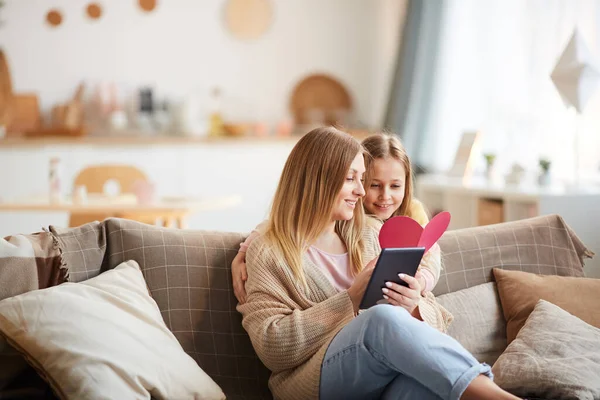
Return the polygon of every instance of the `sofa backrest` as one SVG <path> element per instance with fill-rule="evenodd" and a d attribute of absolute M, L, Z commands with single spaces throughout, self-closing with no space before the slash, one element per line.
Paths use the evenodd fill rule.
<path fill-rule="evenodd" d="M 438 242 L 442 251 L 442 261 L 443 267 L 439 281 L 433 291 L 436 296 L 493 281 L 492 268 L 499 268 L 517 270 L 539 274 L 569 276 L 583 276 L 583 260 L 593 255 L 559 215 L 548 215 L 500 224 L 447 231 Z"/>
<path fill-rule="evenodd" d="M 133 221 L 110 218 L 97 225 L 87 224 L 78 228 L 60 231 L 55 229 L 59 241 L 66 245 L 63 254 L 73 280 L 90 278 L 127 260 L 135 260 L 140 266 L 151 294 L 159 306 L 165 323 L 177 338 L 186 352 L 195 359 L 202 369 L 219 384 L 229 399 L 272 399 L 267 383 L 270 373 L 259 360 L 241 323 L 241 314 L 236 311 L 237 302 L 232 290 L 230 265 L 245 237 L 240 233 L 232 233 L 170 229 L 148 225 Z M 105 246 L 102 257 L 98 251 L 98 242 Z M 95 259 L 95 265 L 81 261 Z"/>

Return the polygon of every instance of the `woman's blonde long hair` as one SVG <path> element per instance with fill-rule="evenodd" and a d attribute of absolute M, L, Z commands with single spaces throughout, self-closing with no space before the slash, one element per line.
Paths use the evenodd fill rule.
<path fill-rule="evenodd" d="M 370 136 L 363 140 L 361 144 L 371 157 L 365 157 L 366 170 L 365 179 L 365 189 L 369 190 L 373 177 L 373 162 L 377 159 L 393 158 L 402 164 L 405 171 L 405 182 L 404 199 L 400 207 L 394 212 L 392 216 L 405 215 L 409 215 L 412 209 L 413 193 L 413 173 L 410 159 L 404 147 L 401 142 L 397 137 L 387 133 L 377 133 Z"/>
<path fill-rule="evenodd" d="M 307 283 L 302 264 L 302 255 L 307 249 L 322 233 L 332 218 L 332 213 L 336 198 L 342 188 L 351 165 L 356 156 L 363 151 L 359 142 L 348 134 L 331 127 L 323 127 L 312 130 L 301 138 L 292 150 L 286 162 L 273 200 L 268 227 L 264 235 L 290 268 L 295 278 L 306 288 Z M 344 242 L 349 252 L 353 273 L 358 274 L 362 269 L 362 253 L 363 249 L 362 232 L 364 221 L 364 212 L 361 198 L 354 210 L 354 216 L 350 221 L 336 221 L 336 232 Z"/>

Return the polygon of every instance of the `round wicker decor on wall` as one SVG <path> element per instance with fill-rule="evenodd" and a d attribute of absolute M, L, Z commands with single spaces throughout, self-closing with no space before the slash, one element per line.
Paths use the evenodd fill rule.
<path fill-rule="evenodd" d="M 157 0 L 138 0 L 138 3 L 141 9 L 147 12 L 151 12 L 152 11 L 156 8 L 157 2 Z"/>
<path fill-rule="evenodd" d="M 61 12 L 55 9 L 53 9 L 48 12 L 46 16 L 46 20 L 50 26 L 55 27 L 59 26 L 62 22 L 63 18 Z"/>
<path fill-rule="evenodd" d="M 326 124 L 333 124 L 338 122 L 340 112 L 351 112 L 352 108 L 352 101 L 349 93 L 342 83 L 332 77 L 322 74 L 310 75 L 299 82 L 295 87 L 292 93 L 290 106 L 294 119 L 297 124 L 308 124 L 316 122 L 311 120 L 311 113 L 317 112 L 321 114 L 322 122 Z"/>
<path fill-rule="evenodd" d="M 225 25 L 227 29 L 231 34 L 240 39 L 247 40 L 255 39 L 261 36 L 268 30 L 271 25 L 273 17 L 273 12 L 271 0 L 228 0 L 225 7 Z"/>
<path fill-rule="evenodd" d="M 97 3 L 90 3 L 86 8 L 86 13 L 89 18 L 94 20 L 99 19 L 102 15 L 102 7 Z"/>

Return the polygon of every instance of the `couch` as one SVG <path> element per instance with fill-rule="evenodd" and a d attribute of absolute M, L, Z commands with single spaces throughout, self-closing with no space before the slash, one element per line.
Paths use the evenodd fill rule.
<path fill-rule="evenodd" d="M 272 399 L 267 384 L 269 372 L 258 359 L 242 326 L 231 284 L 230 264 L 246 234 L 209 231 L 179 230 L 152 226 L 128 220 L 111 218 L 101 222 L 94 222 L 75 228 L 62 228 L 51 226 L 44 233 L 51 236 L 56 249 L 60 252 L 60 269 L 69 271 L 64 280 L 82 282 L 114 267 L 127 260 L 137 260 L 144 275 L 150 293 L 159 306 L 164 320 L 183 348 L 222 388 L 228 399 Z M 456 317 L 449 332 L 482 361 L 493 364 L 507 347 L 506 325 L 493 274 L 494 268 L 570 277 L 583 277 L 583 259 L 592 255 L 559 216 L 551 215 L 496 225 L 449 231 L 440 239 L 444 268 L 434 292 L 441 303 Z M 52 393 L 31 369 L 26 369 L 13 383 L 0 391 L 0 398 L 53 398 Z"/>

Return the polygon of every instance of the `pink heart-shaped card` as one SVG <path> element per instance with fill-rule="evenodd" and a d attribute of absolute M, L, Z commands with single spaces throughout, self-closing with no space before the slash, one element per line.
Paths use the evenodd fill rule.
<path fill-rule="evenodd" d="M 384 223 L 380 231 L 379 240 L 381 248 L 395 248 L 418 247 L 424 247 L 426 252 L 436 243 L 446 230 L 449 225 L 451 216 L 449 212 L 441 212 L 434 217 L 424 228 L 415 220 L 406 216 L 399 216 L 391 218 Z"/>

